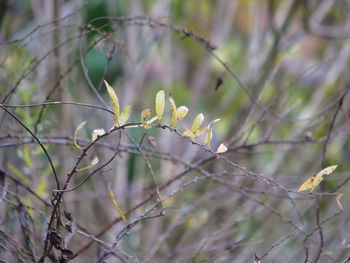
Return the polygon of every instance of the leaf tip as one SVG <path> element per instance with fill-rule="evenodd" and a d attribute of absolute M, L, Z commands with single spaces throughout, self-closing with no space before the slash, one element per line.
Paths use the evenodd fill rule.
<path fill-rule="evenodd" d="M 165 102 L 165 94 L 164 90 L 160 90 L 156 95 L 156 101 L 155 99 L 156 109 L 156 115 L 158 116 L 158 120 L 159 122 L 161 121 L 164 110 Z"/>
<path fill-rule="evenodd" d="M 80 123 L 77 127 L 74 134 L 74 143 L 77 148 L 83 150 L 83 148 L 78 144 L 77 139 L 78 132 L 86 125 L 87 121 L 83 121 L 85 122 Z"/>
<path fill-rule="evenodd" d="M 227 152 L 228 149 L 226 145 L 224 144 L 226 143 L 221 143 L 218 148 L 216 152 L 217 153 L 223 153 Z"/>

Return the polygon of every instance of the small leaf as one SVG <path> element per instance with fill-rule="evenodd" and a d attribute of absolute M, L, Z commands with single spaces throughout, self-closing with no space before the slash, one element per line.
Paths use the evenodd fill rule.
<path fill-rule="evenodd" d="M 89 165 L 79 169 L 77 169 L 78 172 L 89 169 L 90 168 L 96 165 L 99 161 L 98 157 L 96 156 Z"/>
<path fill-rule="evenodd" d="M 87 121 L 85 121 L 80 124 L 78 126 L 75 131 L 74 136 L 74 143 L 77 148 L 83 150 L 83 149 L 77 142 L 77 137 L 78 133 L 85 125 Z"/>
<path fill-rule="evenodd" d="M 99 136 L 101 136 L 105 134 L 105 130 L 103 129 L 95 129 L 94 131 L 93 129 L 92 136 L 92 142 L 96 140 Z"/>
<path fill-rule="evenodd" d="M 143 125 L 146 129 L 148 129 L 152 127 L 149 123 L 144 120 L 151 115 L 152 111 L 151 109 L 145 109 L 141 114 L 141 121 Z"/>
<path fill-rule="evenodd" d="M 176 108 L 176 105 L 170 93 L 169 100 L 171 106 L 172 114 L 172 124 L 170 124 L 174 127 L 176 127 L 177 122 L 183 119 L 187 114 L 189 110 L 188 109 L 186 106 L 181 106 L 178 108 Z"/>
<path fill-rule="evenodd" d="M 114 194 L 111 188 L 111 184 L 109 182 L 108 187 L 108 189 L 110 197 L 110 198 L 112 201 L 114 205 L 118 211 L 118 212 L 125 223 L 127 223 L 126 218 L 124 214 L 119 207 L 115 199 Z"/>
<path fill-rule="evenodd" d="M 186 128 L 185 132 L 182 134 L 185 136 L 191 138 L 192 141 L 195 141 L 194 138 L 199 136 L 204 133 L 207 129 L 209 127 L 204 127 L 203 129 L 199 129 L 204 119 L 204 116 L 201 112 L 200 114 L 198 114 L 192 125 L 192 126 L 191 130 L 190 130 Z"/>
<path fill-rule="evenodd" d="M 31 158 L 29 149 L 28 147 L 24 147 L 23 151 L 23 155 L 25 162 L 29 169 L 30 167 L 30 170 L 33 166 Z"/>
<path fill-rule="evenodd" d="M 36 194 L 43 198 L 47 198 L 48 194 L 47 189 L 48 181 L 46 180 L 40 180 L 40 182 L 36 189 Z"/>
<path fill-rule="evenodd" d="M 195 132 L 193 133 L 197 136 L 200 136 L 201 135 L 206 131 L 208 127 L 207 126 L 202 129 L 199 129 Z"/>
<path fill-rule="evenodd" d="M 298 192 L 307 190 L 311 189 L 310 192 L 312 193 L 314 190 L 321 182 L 324 178 L 326 176 L 332 173 L 337 167 L 337 165 L 333 165 L 323 169 L 315 175 L 310 178 L 301 185 L 298 191 Z"/>
<path fill-rule="evenodd" d="M 160 90 L 156 95 L 155 106 L 156 104 L 156 114 L 158 117 L 158 122 L 160 122 L 161 121 L 164 110 L 165 102 L 165 95 L 164 90 Z"/>
<path fill-rule="evenodd" d="M 227 151 L 228 150 L 226 145 L 224 144 L 226 143 L 221 143 L 218 148 L 216 152 L 217 153 L 223 153 Z"/>
<path fill-rule="evenodd" d="M 31 207 L 33 207 L 32 204 L 32 203 L 31 199 L 27 197 L 26 199 L 25 197 L 25 202 L 28 207 L 27 210 L 31 217 L 33 218 L 33 211 Z"/>
<path fill-rule="evenodd" d="M 171 125 L 174 127 L 176 127 L 177 121 L 177 112 L 176 105 L 171 95 L 169 97 L 169 101 L 171 106 L 172 114 L 172 121 Z"/>
<path fill-rule="evenodd" d="M 107 88 L 108 93 L 112 100 L 113 104 L 113 110 L 115 118 L 115 126 L 118 126 L 119 124 L 119 102 L 116 94 L 113 88 L 104 80 L 104 82 Z"/>
<path fill-rule="evenodd" d="M 122 111 L 119 118 L 119 125 L 124 125 L 128 119 L 130 115 L 130 109 L 131 105 L 129 103 Z"/>
<path fill-rule="evenodd" d="M 204 144 L 207 144 L 208 146 L 209 151 L 210 149 L 210 147 L 212 135 L 212 125 L 219 121 L 220 121 L 220 119 L 216 119 L 211 122 L 210 123 L 208 126 L 208 132 L 204 142 Z"/>
<path fill-rule="evenodd" d="M 194 142 L 195 142 L 195 134 L 189 129 L 187 127 L 183 133 L 183 136 L 188 137 Z"/>
<path fill-rule="evenodd" d="M 187 114 L 189 110 L 186 106 L 179 106 L 181 107 L 177 108 L 176 113 L 177 117 L 177 121 L 179 121 L 183 119 Z"/>
<path fill-rule="evenodd" d="M 299 192 L 311 189 L 313 187 L 313 183 L 316 177 L 316 175 L 313 176 L 303 183 L 298 190 L 298 192 Z"/>
<path fill-rule="evenodd" d="M 200 115 L 199 113 L 193 123 L 191 130 L 193 133 L 197 133 L 196 132 L 200 127 L 204 119 L 204 116 L 201 112 Z"/>
<path fill-rule="evenodd" d="M 342 205 L 340 201 L 341 197 L 342 199 L 343 194 L 339 194 L 336 199 L 338 207 L 342 210 L 344 210 Z"/>

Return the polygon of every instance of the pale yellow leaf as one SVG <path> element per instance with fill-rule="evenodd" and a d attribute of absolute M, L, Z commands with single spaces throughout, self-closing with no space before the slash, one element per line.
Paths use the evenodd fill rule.
<path fill-rule="evenodd" d="M 334 166 L 330 166 L 323 169 L 315 175 L 310 178 L 302 184 L 298 190 L 298 192 L 308 190 L 310 189 L 310 192 L 313 192 L 315 188 L 319 185 L 324 178 L 326 176 L 332 173 L 337 167 L 337 165 L 332 165 Z"/>
<path fill-rule="evenodd" d="M 39 184 L 36 189 L 36 194 L 43 198 L 47 198 L 49 196 L 48 193 L 48 180 L 40 180 Z"/>
<path fill-rule="evenodd" d="M 204 142 L 204 144 L 207 144 L 208 146 L 209 151 L 210 149 L 210 147 L 212 135 L 212 125 L 217 122 L 221 120 L 220 119 L 216 119 L 211 122 L 210 123 L 208 126 L 208 132 Z"/>
<path fill-rule="evenodd" d="M 160 122 L 162 118 L 164 110 L 165 104 L 165 95 L 164 90 L 160 90 L 156 95 L 155 106 L 156 104 L 156 114 L 158 118 L 159 123 Z"/>
<path fill-rule="evenodd" d="M 201 129 L 196 130 L 196 132 L 194 132 L 195 136 L 199 136 L 203 134 L 207 129 L 208 127 L 207 126 Z"/>
<path fill-rule="evenodd" d="M 169 101 L 171 106 L 172 116 L 172 121 L 171 125 L 174 127 L 176 127 L 177 121 L 177 112 L 176 105 L 171 95 L 169 97 Z"/>
<path fill-rule="evenodd" d="M 96 165 L 99 161 L 98 157 L 96 156 L 89 165 L 79 169 L 77 169 L 78 172 L 89 169 L 90 168 L 91 168 Z"/>
<path fill-rule="evenodd" d="M 183 131 L 183 136 L 188 137 L 194 142 L 195 140 L 195 136 L 191 129 L 186 128 L 184 132 Z"/>
<path fill-rule="evenodd" d="M 115 199 L 114 194 L 111 188 L 111 184 L 108 184 L 108 189 L 110 197 L 110 198 L 112 201 L 118 212 L 125 223 L 127 223 L 126 218 L 124 214 L 118 205 Z"/>
<path fill-rule="evenodd" d="M 113 110 L 115 118 L 115 126 L 119 126 L 119 102 L 116 94 L 113 88 L 104 80 L 104 82 L 107 88 L 108 93 L 112 100 L 113 104 Z"/>
<path fill-rule="evenodd" d="M 103 129 L 95 129 L 94 131 L 93 129 L 92 136 L 92 142 L 96 140 L 99 136 L 101 136 L 105 134 L 105 130 Z"/>
<path fill-rule="evenodd" d="M 302 184 L 298 190 L 298 192 L 304 191 L 307 190 L 312 189 L 314 180 L 315 180 L 316 176 L 313 176 L 310 178 Z"/>
<path fill-rule="evenodd" d="M 338 207 L 342 210 L 343 210 L 343 207 L 340 201 L 341 197 L 342 199 L 343 194 L 339 194 L 336 199 Z"/>
<path fill-rule="evenodd" d="M 82 150 L 83 148 L 78 144 L 77 139 L 78 132 L 84 127 L 87 121 L 85 121 L 80 124 L 78 126 L 75 131 L 74 136 L 74 143 L 76 147 Z"/>
<path fill-rule="evenodd" d="M 28 147 L 26 145 L 23 150 L 23 157 L 27 166 L 31 169 L 32 169 L 33 165 L 32 163 L 30 151 Z"/>
<path fill-rule="evenodd" d="M 147 123 L 145 119 L 151 115 L 152 111 L 151 109 L 145 109 L 141 114 L 141 121 L 144 127 L 147 129 L 151 128 L 151 126 L 148 122 Z"/>
<path fill-rule="evenodd" d="M 119 118 L 119 125 L 124 125 L 128 119 L 130 115 L 130 110 L 131 106 L 129 103 L 122 111 Z"/>
<path fill-rule="evenodd" d="M 193 133 L 197 133 L 196 132 L 200 127 L 204 119 L 204 116 L 201 112 L 200 115 L 199 113 L 193 123 L 191 130 Z"/>
<path fill-rule="evenodd" d="M 181 107 L 177 108 L 176 113 L 177 117 L 177 121 L 179 121 L 183 119 L 187 114 L 189 110 L 186 106 L 179 106 Z"/>
<path fill-rule="evenodd" d="M 210 147 L 212 135 L 212 126 L 209 126 L 208 128 L 208 132 L 206 137 L 204 141 L 205 142 L 203 143 L 208 145 L 208 149 L 210 150 Z"/>
<path fill-rule="evenodd" d="M 27 210 L 31 217 L 33 218 L 33 214 L 32 203 L 31 199 L 27 197 L 26 199 L 25 197 L 25 202 L 28 207 Z"/>
<path fill-rule="evenodd" d="M 216 152 L 217 153 L 223 153 L 227 151 L 228 150 L 226 145 L 223 143 L 221 143 L 218 148 Z"/>

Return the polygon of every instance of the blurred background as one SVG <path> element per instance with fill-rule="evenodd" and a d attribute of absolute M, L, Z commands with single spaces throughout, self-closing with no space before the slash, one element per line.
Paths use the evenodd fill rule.
<path fill-rule="evenodd" d="M 284 0 L 211 0 L 191 1 L 169 0 L 30 0 L 2 0 L 0 4 L 0 102 L 5 107 L 0 109 L 0 262 L 37 262 L 42 255 L 52 209 L 53 190 L 57 189 L 52 169 L 46 155 L 26 127 L 43 143 L 54 165 L 61 187 L 79 158 L 81 150 L 74 146 L 74 131 L 83 120 L 88 122 L 78 135 L 79 145 L 86 146 L 91 142 L 91 134 L 94 129 L 110 130 L 114 122 L 113 115 L 103 110 L 75 103 L 85 103 L 112 110 L 112 102 L 102 80 L 108 81 L 117 93 L 121 109 L 131 103 L 130 122 L 140 122 L 140 114 L 146 108 L 154 109 L 156 92 L 165 90 L 166 104 L 162 123 L 171 125 L 171 111 L 167 96 L 172 95 L 177 106 L 185 105 L 190 112 L 176 127 L 178 133 L 159 128 L 145 129 L 141 127 L 112 133 L 98 141 L 87 153 L 78 167 L 87 166 L 96 155 L 100 159 L 97 168 L 109 161 L 117 151 L 116 157 L 75 190 L 64 194 L 60 210 L 62 225 L 56 229 L 62 239 L 62 246 L 76 255 L 70 262 L 98 262 L 125 226 L 109 197 L 107 185 L 111 183 L 115 197 L 129 223 L 140 219 L 139 223 L 131 226 L 104 262 L 255 262 L 304 262 L 347 262 L 349 255 L 349 212 L 350 114 L 349 76 L 350 62 L 350 1 Z M 205 116 L 202 128 L 218 117 L 222 119 L 213 126 L 212 151 L 224 142 L 228 148 L 223 160 L 201 147 L 206 135 L 196 138 L 197 145 L 179 135 L 189 127 L 200 112 Z M 296 192 L 300 185 L 323 168 L 331 165 L 339 165 L 333 174 L 328 176 L 312 194 Z M 142 214 L 154 205 L 153 216 L 160 211 L 155 192 L 155 182 L 159 187 L 165 211 L 165 216 L 142 220 Z M 72 175 L 68 188 L 78 185 L 93 172 L 94 167 Z M 53 248 L 44 262 L 57 262 L 63 252 Z M 6 112 L 4 108 L 16 116 L 22 125 Z M 64 211 L 71 212 L 71 218 L 64 216 Z M 43 105 L 47 102 L 61 102 L 54 105 Z M 343 194 L 339 205 L 336 198 Z"/>

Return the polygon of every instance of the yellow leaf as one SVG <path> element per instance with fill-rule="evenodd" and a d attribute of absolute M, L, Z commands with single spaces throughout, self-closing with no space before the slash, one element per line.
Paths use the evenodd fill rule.
<path fill-rule="evenodd" d="M 151 115 L 152 111 L 151 109 L 145 109 L 141 114 L 141 121 L 143 125 L 146 129 L 148 129 L 152 127 L 149 123 L 144 120 Z"/>
<path fill-rule="evenodd" d="M 126 219 L 125 215 L 124 214 L 119 207 L 115 199 L 114 194 L 111 188 L 111 184 L 109 182 L 108 187 L 108 189 L 110 197 L 110 198 L 112 201 L 114 205 L 118 211 L 118 212 L 125 223 L 127 222 Z"/>
<path fill-rule="evenodd" d="M 204 142 L 204 144 L 208 144 L 208 148 L 210 151 L 210 147 L 212 135 L 212 125 L 217 122 L 221 120 L 220 119 L 216 119 L 211 122 L 210 123 L 208 126 L 208 132 Z"/>
<path fill-rule="evenodd" d="M 107 88 L 108 93 L 112 100 L 113 104 L 113 110 L 115 118 L 115 126 L 118 126 L 119 124 L 119 102 L 116 94 L 113 88 L 104 80 L 104 82 Z"/>
<path fill-rule="evenodd" d="M 195 136 L 194 134 L 190 129 L 186 128 L 187 129 L 183 132 L 183 136 L 189 137 L 194 143 L 195 141 Z"/>
<path fill-rule="evenodd" d="M 33 166 L 31 158 L 30 152 L 28 147 L 24 147 L 23 151 L 23 155 L 25 162 L 28 167 L 28 168 L 32 169 Z"/>
<path fill-rule="evenodd" d="M 316 176 L 317 175 L 313 176 L 303 183 L 298 190 L 298 192 L 308 190 L 312 188 L 313 187 L 313 183 L 316 177 Z"/>
<path fill-rule="evenodd" d="M 176 127 L 177 122 L 183 119 L 187 114 L 189 110 L 188 109 L 186 106 L 181 106 L 178 108 L 176 108 L 176 104 L 171 95 L 169 97 L 169 101 L 171 106 L 172 114 L 172 124 L 170 124 L 174 127 Z"/>
<path fill-rule="evenodd" d="M 27 210 L 31 217 L 33 218 L 33 211 L 31 207 L 32 207 L 32 203 L 31 199 L 27 198 L 26 197 L 25 202 L 28 207 Z"/>
<path fill-rule="evenodd" d="M 201 112 L 200 115 L 199 113 L 193 123 L 191 130 L 193 133 L 197 133 L 196 132 L 200 127 L 204 119 L 204 116 Z"/>
<path fill-rule="evenodd" d="M 164 110 L 165 102 L 165 95 L 164 90 L 160 90 L 156 95 L 156 101 L 155 99 L 156 109 L 156 114 L 158 117 L 158 122 L 160 122 L 161 121 Z"/>
<path fill-rule="evenodd" d="M 188 109 L 186 106 L 179 106 L 181 107 L 177 108 L 176 113 L 177 117 L 177 121 L 179 121 L 183 119 L 187 114 L 189 110 Z"/>
<path fill-rule="evenodd" d="M 174 127 L 176 127 L 177 121 L 177 112 L 176 105 L 171 95 L 169 97 L 169 101 L 171 106 L 172 114 L 172 121 L 171 125 Z"/>
<path fill-rule="evenodd" d="M 85 121 L 80 124 L 78 126 L 75 131 L 74 136 L 74 143 L 76 147 L 82 150 L 84 149 L 77 143 L 77 137 L 78 133 L 85 125 L 87 121 Z"/>
<path fill-rule="evenodd" d="M 96 140 L 99 136 L 101 136 L 105 134 L 105 130 L 103 129 L 95 129 L 94 131 L 93 129 L 92 136 L 92 142 Z"/>
<path fill-rule="evenodd" d="M 99 160 L 97 156 L 96 156 L 88 166 L 78 169 L 76 170 L 79 172 L 90 168 L 94 166 L 98 163 Z"/>
<path fill-rule="evenodd" d="M 129 103 L 122 111 L 119 118 L 119 125 L 124 125 L 128 119 L 130 115 L 130 109 L 131 105 Z"/>
<path fill-rule="evenodd" d="M 298 192 L 307 190 L 311 189 L 310 192 L 313 192 L 315 188 L 319 185 L 324 178 L 326 176 L 333 172 L 337 167 L 337 165 L 334 165 L 323 169 L 315 175 L 310 178 L 301 185 L 298 191 Z"/>
<path fill-rule="evenodd" d="M 195 132 L 193 133 L 197 136 L 200 136 L 201 135 L 206 131 L 208 127 L 207 126 L 202 129 L 199 129 Z"/>
<path fill-rule="evenodd" d="M 342 198 L 343 194 L 339 194 L 336 199 L 338 207 L 342 210 L 343 210 L 342 203 L 341 205 L 340 199 Z"/>
<path fill-rule="evenodd" d="M 48 196 L 47 186 L 48 184 L 48 180 L 40 180 L 40 182 L 36 189 L 36 194 L 43 198 L 47 198 Z"/>
<path fill-rule="evenodd" d="M 210 150 L 210 147 L 212 135 L 212 128 L 211 125 L 208 129 L 208 132 L 206 137 L 204 141 L 205 142 L 203 143 L 208 145 L 208 149 Z"/>
<path fill-rule="evenodd" d="M 221 143 L 218 148 L 216 152 L 217 153 L 223 153 L 227 151 L 228 150 L 226 145 L 223 143 Z"/>

